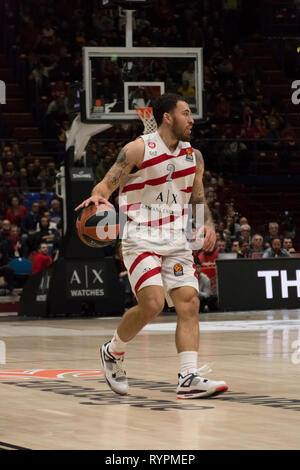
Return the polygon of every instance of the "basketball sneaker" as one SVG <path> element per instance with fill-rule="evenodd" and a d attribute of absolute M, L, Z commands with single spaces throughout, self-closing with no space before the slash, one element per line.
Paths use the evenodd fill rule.
<path fill-rule="evenodd" d="M 199 373 L 206 369 L 206 374 L 212 370 L 210 368 L 207 372 L 206 365 L 195 371 L 195 373 L 190 373 L 184 376 L 178 374 L 177 398 L 180 399 L 185 399 L 202 398 L 210 396 L 215 396 L 220 394 L 228 390 L 227 384 L 223 381 L 216 381 L 207 379 L 200 376 Z"/>
<path fill-rule="evenodd" d="M 106 381 L 110 388 L 116 393 L 123 395 L 127 394 L 128 390 L 128 383 L 125 370 L 124 371 L 123 365 L 124 355 L 117 357 L 109 352 L 109 346 L 110 342 L 106 342 L 100 349 L 100 355 L 104 371 L 103 370 Z"/>

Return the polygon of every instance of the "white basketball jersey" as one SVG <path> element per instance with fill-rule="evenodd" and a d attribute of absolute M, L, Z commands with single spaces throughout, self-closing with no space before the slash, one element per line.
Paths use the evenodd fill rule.
<path fill-rule="evenodd" d="M 141 136 L 145 143 L 144 161 L 136 173 L 128 175 L 126 182 L 120 188 L 119 201 L 120 211 L 127 214 L 128 219 L 140 226 L 173 230 L 184 229 L 186 224 L 188 209 L 188 205 L 191 195 L 196 169 L 196 159 L 194 151 L 189 142 L 180 141 L 175 152 L 171 153 L 157 131 L 156 133 Z"/>

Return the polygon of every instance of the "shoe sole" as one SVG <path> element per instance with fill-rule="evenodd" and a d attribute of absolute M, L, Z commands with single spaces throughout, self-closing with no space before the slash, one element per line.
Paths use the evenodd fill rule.
<path fill-rule="evenodd" d="M 118 390 L 114 389 L 106 376 L 106 371 L 105 360 L 103 356 L 103 346 L 102 346 L 99 351 L 100 353 L 100 357 L 103 368 L 104 377 L 106 381 L 106 382 L 112 391 L 117 394 L 122 395 L 127 395 L 128 392 L 121 392 Z"/>
<path fill-rule="evenodd" d="M 213 397 L 221 394 L 227 391 L 228 390 L 228 386 L 227 385 L 223 385 L 223 386 L 218 387 L 215 389 L 209 390 L 205 392 L 195 393 L 189 393 L 189 392 L 182 394 L 178 393 L 177 395 L 177 399 L 185 400 L 186 399 L 200 398 Z"/>

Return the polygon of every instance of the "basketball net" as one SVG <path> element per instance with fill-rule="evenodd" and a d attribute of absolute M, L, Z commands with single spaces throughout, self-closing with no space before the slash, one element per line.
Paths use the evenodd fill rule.
<path fill-rule="evenodd" d="M 147 134 L 154 133 L 157 129 L 157 124 L 153 115 L 153 108 L 151 107 L 145 107 L 143 108 L 136 108 L 136 111 L 139 118 L 143 123 L 144 125 L 144 130 L 143 134 Z"/>

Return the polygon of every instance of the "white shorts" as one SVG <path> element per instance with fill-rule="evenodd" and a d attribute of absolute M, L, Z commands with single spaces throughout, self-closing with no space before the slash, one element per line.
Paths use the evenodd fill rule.
<path fill-rule="evenodd" d="M 198 279 L 193 257 L 191 250 L 188 248 L 186 243 L 170 243 L 168 246 L 161 243 L 152 243 L 148 241 L 137 239 L 122 239 L 122 248 L 123 260 L 127 270 L 129 279 L 133 293 L 136 297 L 138 291 L 144 287 L 152 285 L 163 286 L 165 293 L 165 297 L 169 307 L 174 305 L 169 294 L 172 289 L 184 286 L 189 286 L 194 287 L 198 293 Z"/>

